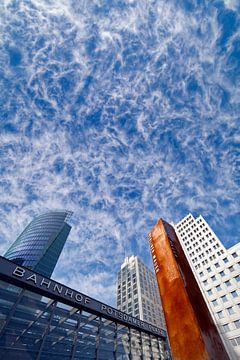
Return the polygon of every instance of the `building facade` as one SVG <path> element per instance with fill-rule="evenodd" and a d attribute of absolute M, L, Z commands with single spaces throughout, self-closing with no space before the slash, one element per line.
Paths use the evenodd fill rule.
<path fill-rule="evenodd" d="M 227 250 L 201 215 L 195 219 L 192 214 L 189 214 L 174 226 L 176 233 L 203 295 L 212 316 L 231 359 L 240 359 L 240 243 Z"/>
<path fill-rule="evenodd" d="M 23 360 L 135 360 L 143 359 L 148 360 L 165 360 L 166 332 L 157 327 L 133 317 L 77 291 L 22 266 L 16 264 L 0 256 L 0 359 Z"/>
<path fill-rule="evenodd" d="M 72 214 L 70 211 L 52 211 L 40 215 L 34 219 L 24 230 L 16 240 L 10 247 L 4 255 L 8 259 L 13 261 L 18 264 L 34 270 L 48 277 L 51 276 L 65 243 L 71 229 L 71 227 L 67 222 Z"/>
<path fill-rule="evenodd" d="M 166 327 L 159 294 L 156 279 L 154 273 L 136 256 L 129 257 L 126 257 L 118 274 L 117 289 L 117 308 L 140 319 L 148 322 L 161 328 L 165 329 Z"/>

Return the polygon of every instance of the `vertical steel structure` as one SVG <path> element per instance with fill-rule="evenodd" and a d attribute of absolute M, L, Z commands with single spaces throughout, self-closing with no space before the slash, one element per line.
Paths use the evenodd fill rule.
<path fill-rule="evenodd" d="M 149 242 L 163 307 L 168 332 L 172 354 L 174 359 L 188 360 L 192 359 L 197 360 L 214 360 L 218 359 L 225 360 L 229 359 L 203 297 L 187 260 L 172 226 L 160 219 L 149 234 Z"/>

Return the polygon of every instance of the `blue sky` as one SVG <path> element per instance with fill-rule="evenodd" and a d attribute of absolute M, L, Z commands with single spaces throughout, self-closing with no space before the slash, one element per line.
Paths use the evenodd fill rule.
<path fill-rule="evenodd" d="M 137 254 L 151 267 L 151 262 L 146 235 L 160 216 L 169 222 L 177 222 L 191 211 L 195 216 L 202 214 L 227 248 L 239 241 L 239 156 L 240 64 L 240 6 L 237 0 L 213 1 L 111 0 L 60 0 L 2 0 L 0 4 L 0 189 L 1 193 L 0 208 L 0 252 L 4 252 L 33 216 L 50 209 L 67 209 L 73 211 L 72 230 L 54 274 L 55 278 L 108 303 L 114 304 L 116 274 L 125 255 Z"/>

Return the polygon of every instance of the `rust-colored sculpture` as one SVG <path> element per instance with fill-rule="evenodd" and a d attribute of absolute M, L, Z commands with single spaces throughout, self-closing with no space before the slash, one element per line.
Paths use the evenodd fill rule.
<path fill-rule="evenodd" d="M 207 307 L 201 292 L 186 258 L 179 241 L 172 226 L 160 219 L 149 234 L 149 242 L 158 284 L 168 332 L 171 349 L 174 360 L 229 360 L 229 357 L 224 347 L 221 339 Z"/>

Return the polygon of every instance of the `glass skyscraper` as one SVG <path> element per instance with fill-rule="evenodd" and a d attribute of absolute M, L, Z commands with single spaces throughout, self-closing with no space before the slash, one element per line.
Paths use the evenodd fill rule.
<path fill-rule="evenodd" d="M 34 219 L 24 230 L 16 240 L 10 247 L 5 254 L 4 257 L 14 262 L 19 265 L 24 266 L 37 272 L 47 277 L 51 277 L 52 274 L 65 243 L 71 229 L 71 226 L 67 223 L 73 212 L 65 211 L 51 211 L 40 215 Z"/>

